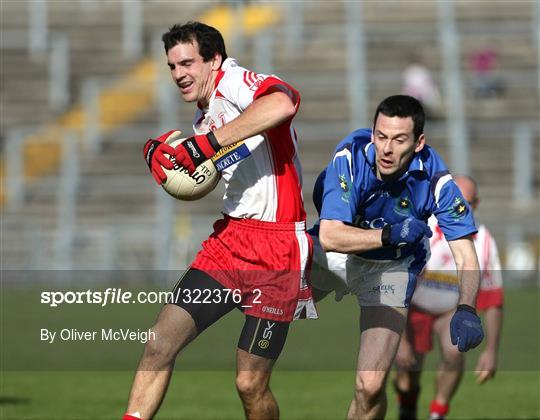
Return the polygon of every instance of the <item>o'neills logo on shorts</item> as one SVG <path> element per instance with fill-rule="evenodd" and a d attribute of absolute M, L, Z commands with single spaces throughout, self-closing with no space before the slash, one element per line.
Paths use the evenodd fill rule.
<path fill-rule="evenodd" d="M 284 311 L 282 309 L 273 307 L 263 306 L 262 311 L 268 313 L 270 313 L 276 315 L 283 315 L 284 313 Z"/>
<path fill-rule="evenodd" d="M 368 292 L 373 293 L 377 293 L 386 295 L 391 294 L 395 294 L 395 285 L 391 284 L 383 284 L 381 285 L 375 286 Z"/>

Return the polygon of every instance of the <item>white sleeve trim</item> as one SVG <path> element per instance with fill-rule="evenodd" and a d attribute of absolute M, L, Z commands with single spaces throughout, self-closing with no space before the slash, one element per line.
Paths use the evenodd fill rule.
<path fill-rule="evenodd" d="M 440 194 L 442 189 L 446 183 L 452 180 L 452 178 L 451 174 L 447 174 L 440 178 L 437 183 L 435 189 L 434 193 L 435 199 L 436 206 L 439 207 L 439 202 Z"/>
<path fill-rule="evenodd" d="M 354 182 L 353 174 L 352 169 L 352 158 L 351 153 L 348 149 L 344 148 L 344 149 L 340 151 L 335 154 L 333 160 L 333 164 L 335 164 L 335 161 L 338 157 L 345 156 L 348 162 L 350 179 L 351 179 L 351 182 Z"/>

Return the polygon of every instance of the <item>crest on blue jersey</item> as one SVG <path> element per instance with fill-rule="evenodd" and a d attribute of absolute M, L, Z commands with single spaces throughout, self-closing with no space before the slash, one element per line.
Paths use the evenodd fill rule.
<path fill-rule="evenodd" d="M 395 212 L 401 215 L 406 216 L 410 215 L 412 205 L 411 204 L 410 198 L 406 196 L 404 197 L 398 197 L 395 201 L 394 212 Z"/>
<path fill-rule="evenodd" d="M 341 199 L 345 202 L 349 202 L 350 191 L 350 187 L 345 175 L 339 175 L 338 177 L 340 186 L 343 192 L 341 196 Z"/>
<path fill-rule="evenodd" d="M 349 186 L 346 179 L 344 175 L 339 175 L 340 186 L 341 188 L 344 192 L 348 192 L 349 190 Z"/>
<path fill-rule="evenodd" d="M 451 207 L 448 208 L 449 214 L 453 219 L 459 220 L 466 216 L 468 212 L 468 207 L 463 198 L 459 197 L 456 197 Z"/>

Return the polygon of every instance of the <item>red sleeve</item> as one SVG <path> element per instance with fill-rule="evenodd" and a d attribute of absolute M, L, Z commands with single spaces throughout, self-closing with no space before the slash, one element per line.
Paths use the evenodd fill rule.
<path fill-rule="evenodd" d="M 297 112 L 300 102 L 300 96 L 299 92 L 287 83 L 275 77 L 271 76 L 265 79 L 260 85 L 257 89 L 253 97 L 254 100 L 260 97 L 273 92 L 277 91 L 281 91 L 287 94 L 293 103 Z"/>
<path fill-rule="evenodd" d="M 498 289 L 484 290 L 480 290 L 478 294 L 477 299 L 476 306 L 478 310 L 485 310 L 491 307 L 503 307 L 503 288 L 496 288 Z"/>

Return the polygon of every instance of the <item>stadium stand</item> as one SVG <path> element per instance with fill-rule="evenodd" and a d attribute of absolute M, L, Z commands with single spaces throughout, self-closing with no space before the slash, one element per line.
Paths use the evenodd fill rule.
<path fill-rule="evenodd" d="M 169 230 L 175 233 L 169 261 L 170 267 L 184 267 L 211 228 L 209 224 L 219 211 L 221 187 L 199 202 L 181 203 L 169 198 L 154 184 L 140 155 L 145 138 L 158 134 L 164 121 L 155 87 L 164 62 L 152 62 L 154 37 L 174 22 L 202 16 L 202 5 L 161 1 L 144 2 L 144 55 L 140 60 L 124 58 L 122 51 L 122 12 L 120 2 L 98 2 L 84 6 L 84 2 L 48 2 L 50 31 L 65 33 L 69 39 L 71 103 L 65 110 L 53 110 L 48 103 L 48 63 L 46 55 L 30 57 L 25 46 L 1 49 L 1 133 L 4 163 L 13 158 L 5 140 L 12 129 L 22 127 L 28 134 L 45 133 L 33 147 L 31 140 L 24 151 L 26 176 L 24 201 L 19 205 L 4 204 L 2 211 L 2 267 L 15 269 L 34 268 L 154 268 L 156 259 L 154 235 L 159 208 L 170 208 Z M 538 226 L 540 181 L 537 168 L 540 159 L 538 53 L 532 34 L 531 2 L 498 2 L 496 7 L 476 1 L 456 3 L 456 16 L 461 39 L 462 74 L 465 85 L 467 122 L 470 134 L 470 158 L 473 175 L 479 180 L 482 202 L 478 214 L 504 247 L 508 225 L 520 224 L 530 239 L 538 238 Z M 272 37 L 273 71 L 302 91 L 302 106 L 295 125 L 301 141 L 300 150 L 304 171 L 304 190 L 311 224 L 315 218 L 314 208 L 310 203 L 314 179 L 326 163 L 334 146 L 349 130 L 349 91 L 346 78 L 345 11 L 342 2 L 313 2 L 303 10 L 302 48 L 292 57 L 287 52 L 285 9 L 281 21 L 264 30 Z M 371 113 L 380 99 L 401 90 L 401 74 L 412 52 L 419 50 L 442 88 L 442 69 L 435 2 L 387 2 L 365 2 L 364 21 L 367 43 L 366 48 L 368 108 Z M 467 74 L 468 56 L 488 38 L 496 43 L 500 59 L 498 74 L 506 87 L 499 97 L 487 99 L 474 98 Z M 513 196 L 513 135 L 517 122 L 529 122 L 533 128 L 534 196 L 536 201 L 519 205 Z M 102 118 L 98 128 L 102 136 L 101 147 L 91 153 L 84 141 L 85 136 L 83 87 L 89 78 L 99 81 L 104 88 L 101 94 Z M 66 188 L 59 143 L 69 128 L 79 135 L 79 164 L 75 187 L 76 207 L 71 213 L 61 192 Z M 246 25 L 244 44 L 229 53 L 250 67 L 256 64 L 255 38 L 259 27 L 275 20 L 261 13 L 257 22 Z M 25 31 L 28 27 L 28 6 L 26 2 L 6 2 L 2 4 L 2 30 Z M 446 125 L 443 118 L 428 123 L 428 140 L 449 161 Z M 178 102 L 177 126 L 189 134 L 191 111 Z M 207 18 L 222 18 L 227 14 L 234 15 L 234 9 L 223 8 Z M 67 262 L 61 258 L 66 250 L 71 254 Z M 4 164 L 1 177 L 6 180 Z"/>

